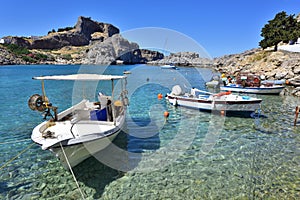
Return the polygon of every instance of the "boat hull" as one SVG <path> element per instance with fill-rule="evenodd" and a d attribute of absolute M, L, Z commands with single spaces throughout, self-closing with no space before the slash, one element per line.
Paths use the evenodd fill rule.
<path fill-rule="evenodd" d="M 66 146 L 63 145 L 63 149 L 59 146 L 53 147 L 49 149 L 50 151 L 54 153 L 56 157 L 58 157 L 61 163 L 64 167 L 65 169 L 69 169 L 68 162 L 72 168 L 79 164 L 88 158 L 92 156 L 98 152 L 104 149 L 109 145 L 110 145 L 112 141 L 116 138 L 120 131 L 120 129 L 117 129 L 119 130 L 115 132 L 109 136 L 96 140 L 88 142 L 78 144 L 74 145 Z M 64 151 L 66 155 L 64 155 L 63 151 L 64 149 Z"/>
<path fill-rule="evenodd" d="M 221 85 L 220 90 L 225 91 L 237 92 L 244 93 L 261 94 L 279 94 L 284 88 L 284 86 L 280 86 L 264 87 L 249 87 L 231 86 L 222 86 Z"/>
<path fill-rule="evenodd" d="M 210 111 L 217 111 L 238 112 L 252 112 L 260 108 L 261 99 L 257 99 L 249 101 L 245 100 L 246 101 L 236 101 L 224 98 L 220 99 L 211 100 L 205 99 L 193 98 L 181 96 L 176 96 L 167 94 L 167 98 L 168 100 L 171 104 L 181 106 L 187 107 L 195 109 Z"/>

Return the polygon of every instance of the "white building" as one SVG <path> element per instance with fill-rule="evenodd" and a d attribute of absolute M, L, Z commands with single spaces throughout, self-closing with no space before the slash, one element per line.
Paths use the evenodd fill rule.
<path fill-rule="evenodd" d="M 5 42 L 3 38 L 0 39 L 0 44 L 4 44 Z"/>
<path fill-rule="evenodd" d="M 289 45 L 284 45 L 278 46 L 279 51 L 280 50 L 283 50 L 293 52 L 300 52 L 300 38 L 298 38 L 297 42 L 294 44 L 291 45 L 287 44 Z"/>

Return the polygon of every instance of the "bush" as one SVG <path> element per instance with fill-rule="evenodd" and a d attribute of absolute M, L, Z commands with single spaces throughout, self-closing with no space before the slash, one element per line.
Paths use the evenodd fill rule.
<path fill-rule="evenodd" d="M 62 57 L 63 59 L 70 60 L 72 59 L 72 56 L 69 54 L 63 54 Z"/>
<path fill-rule="evenodd" d="M 74 27 L 67 27 L 63 28 L 58 28 L 57 32 L 60 32 L 72 30 Z"/>
<path fill-rule="evenodd" d="M 20 55 L 29 54 L 30 52 L 27 48 L 23 47 L 13 44 L 4 44 L 4 47 L 5 45 L 7 49 L 12 53 L 17 54 L 15 55 Z"/>
<path fill-rule="evenodd" d="M 28 56 L 23 56 L 22 59 L 27 62 L 34 63 L 36 63 L 36 60 L 35 59 Z"/>
<path fill-rule="evenodd" d="M 35 54 L 35 58 L 38 60 L 43 60 L 41 61 L 47 60 L 48 56 L 44 54 L 38 53 L 39 54 Z"/>

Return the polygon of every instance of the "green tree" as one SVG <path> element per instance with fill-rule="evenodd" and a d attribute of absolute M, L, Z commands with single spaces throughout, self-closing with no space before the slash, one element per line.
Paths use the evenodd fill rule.
<path fill-rule="evenodd" d="M 263 27 L 261 31 L 261 35 L 263 38 L 259 43 L 260 46 L 264 49 L 268 47 L 274 46 L 274 51 L 277 51 L 278 43 L 282 42 L 287 42 L 291 40 L 296 40 L 300 35 L 300 27 L 299 22 L 295 19 L 294 15 L 288 15 L 283 11 L 277 14 L 276 14 L 275 18 L 271 20 Z"/>

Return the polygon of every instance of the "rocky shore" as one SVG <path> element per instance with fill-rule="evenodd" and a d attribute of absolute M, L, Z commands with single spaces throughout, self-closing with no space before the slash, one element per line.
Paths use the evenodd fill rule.
<path fill-rule="evenodd" d="M 289 85 L 290 85 L 296 88 L 291 91 L 292 95 L 300 96 L 300 79 L 300 53 L 297 53 L 285 51 L 268 51 L 260 49 L 251 49 L 253 50 L 246 51 L 240 54 L 228 55 L 218 58 L 214 58 L 214 69 L 222 73 L 230 75 L 236 75 L 240 72 L 246 72 L 258 75 L 264 75 L 268 80 L 284 79 L 288 81 Z"/>

